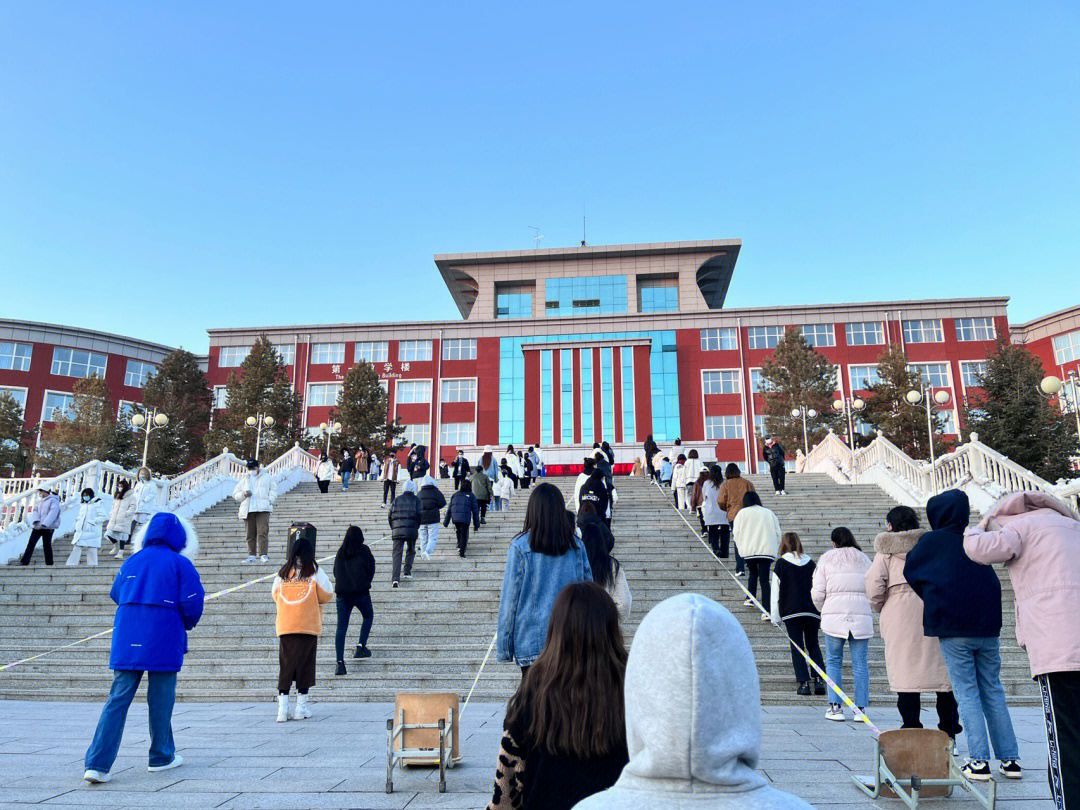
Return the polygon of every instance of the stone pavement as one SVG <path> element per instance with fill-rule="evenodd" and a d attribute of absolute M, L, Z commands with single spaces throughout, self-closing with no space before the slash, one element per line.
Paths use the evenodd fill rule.
<path fill-rule="evenodd" d="M 186 764 L 175 770 L 152 774 L 145 771 L 148 741 L 145 703 L 134 704 L 111 783 L 91 787 L 81 780 L 83 758 L 100 710 L 99 704 L 2 701 L 0 709 L 0 807 L 21 807 L 37 803 L 52 808 L 123 807 L 168 810 L 183 808 L 361 808 L 374 810 L 483 808 L 489 799 L 503 705 L 470 704 L 463 720 L 462 761 L 448 776 L 448 793 L 439 795 L 436 771 L 427 769 L 395 770 L 395 794 L 385 795 L 385 722 L 391 707 L 372 703 L 315 703 L 313 719 L 277 725 L 273 703 L 177 704 L 173 732 Z M 849 774 L 868 772 L 871 745 L 869 732 L 850 723 L 827 723 L 822 708 L 766 706 L 763 711 L 764 735 L 760 770 L 776 787 L 795 793 L 818 807 L 867 809 L 873 805 L 850 783 Z M 1046 753 L 1041 713 L 1031 707 L 1012 711 L 1026 774 L 1023 782 L 998 781 L 999 801 L 1006 810 L 1051 809 L 1045 771 Z M 971 798 L 958 791 L 951 799 L 928 800 L 927 808 L 979 808 Z M 895 709 L 871 708 L 871 717 L 884 729 L 899 723 Z M 880 799 L 879 807 L 904 808 L 900 801 Z M 932 711 L 924 711 L 924 723 L 933 726 Z"/>

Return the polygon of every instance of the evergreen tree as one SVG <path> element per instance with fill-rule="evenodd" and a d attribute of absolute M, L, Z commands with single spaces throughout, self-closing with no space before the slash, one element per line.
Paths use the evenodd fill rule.
<path fill-rule="evenodd" d="M 877 369 L 879 382 L 870 386 L 861 420 L 881 432 L 888 439 L 913 458 L 929 460 L 929 437 L 925 405 L 914 406 L 907 402 L 906 395 L 910 390 L 919 390 L 921 382 L 920 375 L 909 367 L 906 353 L 897 345 L 892 345 L 879 358 Z M 947 446 L 940 436 L 945 416 L 935 411 L 932 416 L 935 454 L 940 455 L 946 451 Z"/>
<path fill-rule="evenodd" d="M 764 398 L 765 434 L 778 439 L 793 458 L 796 448 L 803 448 L 803 424 L 801 416 L 793 417 L 792 410 L 803 407 L 817 411 L 817 417 L 807 420 L 808 443 L 811 447 L 824 438 L 830 428 L 834 429 L 840 422 L 840 417 L 832 408 L 837 386 L 836 366 L 807 343 L 800 330 L 788 327 L 778 344 L 773 355 L 762 363 L 761 376 L 765 386 Z"/>
<path fill-rule="evenodd" d="M 141 465 L 144 434 L 134 429 L 128 418 L 117 420 L 108 435 L 103 455 L 103 459 L 130 470 L 136 469 Z M 160 431 L 155 431 L 151 440 L 151 448 L 153 442 L 157 437 Z"/>
<path fill-rule="evenodd" d="M 211 394 L 205 376 L 199 367 L 197 358 L 187 350 L 179 349 L 166 355 L 155 374 L 146 381 L 143 391 L 146 409 L 157 408 L 169 417 L 169 424 L 152 432 L 147 464 L 158 474 L 171 475 L 179 473 L 199 462 L 204 454 L 203 438 L 209 426 L 211 411 Z"/>
<path fill-rule="evenodd" d="M 27 461 L 32 450 L 34 438 L 34 432 L 24 427 L 24 412 L 17 400 L 7 392 L 0 392 L 0 470 L 10 468 L 14 475 L 22 475 L 26 473 Z"/>
<path fill-rule="evenodd" d="M 113 417 L 114 404 L 105 380 L 95 375 L 74 383 L 72 404 L 65 412 L 54 414 L 54 426 L 43 433 L 42 440 L 35 459 L 35 466 L 56 473 L 61 473 L 95 459 L 104 459 L 109 448 L 114 428 Z"/>
<path fill-rule="evenodd" d="M 975 391 L 969 396 L 964 413 L 964 423 L 968 432 L 978 432 L 980 441 L 1050 482 L 1074 477 L 1070 471 L 1069 457 L 1077 452 L 1077 440 L 1074 420 L 1062 414 L 1060 409 L 1040 394 L 1038 386 L 1045 374 L 1040 360 L 1024 347 L 999 339 L 994 351 L 988 356 L 986 370 L 980 380 L 981 391 Z"/>
<path fill-rule="evenodd" d="M 293 443 L 304 439 L 301 404 L 292 387 L 286 367 L 268 339 L 263 335 L 256 340 L 249 354 L 239 368 L 230 374 L 227 384 L 227 407 L 215 415 L 212 428 L 206 432 L 204 442 L 208 456 L 218 455 L 226 446 L 236 455 L 250 458 L 255 456 L 257 428 L 246 426 L 247 417 L 271 416 L 274 420 L 273 427 L 262 427 L 260 458 L 264 463 L 271 461 L 290 447 Z"/>
<path fill-rule="evenodd" d="M 342 425 L 342 433 L 332 438 L 332 447 L 346 446 L 353 448 L 362 443 L 369 450 L 389 447 L 396 450 L 403 446 L 401 439 L 405 429 L 396 419 L 392 422 L 388 422 L 388 395 L 379 382 L 378 374 L 372 365 L 361 361 L 346 372 L 335 410 L 331 413 Z"/>

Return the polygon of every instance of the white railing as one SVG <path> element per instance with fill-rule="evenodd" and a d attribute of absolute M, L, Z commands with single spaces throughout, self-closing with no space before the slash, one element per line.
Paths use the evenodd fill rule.
<path fill-rule="evenodd" d="M 17 487 L 15 492 L 0 499 L 0 535 L 10 527 L 26 520 L 31 514 L 39 492 L 43 485 L 48 484 L 57 492 L 63 507 L 70 503 L 78 503 L 82 490 L 89 487 L 101 494 L 113 495 L 120 480 L 132 480 L 134 475 L 115 464 L 95 460 L 86 463 L 54 478 L 48 479 L 17 479 L 29 482 L 28 486 Z"/>
<path fill-rule="evenodd" d="M 841 483 L 875 483 L 899 500 L 913 506 L 922 505 L 937 492 L 958 487 L 968 493 L 974 508 L 983 512 L 997 499 L 1010 492 L 1029 491 L 1044 492 L 1066 502 L 1072 510 L 1077 511 L 1077 497 L 1080 493 L 1080 479 L 1052 484 L 979 441 L 977 433 L 972 433 L 969 442 L 936 459 L 935 463 L 914 460 L 880 433 L 868 446 L 852 452 L 831 430 L 824 440 L 810 450 L 803 468 L 807 472 L 825 472 Z"/>

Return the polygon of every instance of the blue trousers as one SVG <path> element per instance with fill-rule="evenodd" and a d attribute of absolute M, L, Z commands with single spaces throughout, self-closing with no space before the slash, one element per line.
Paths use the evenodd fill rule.
<path fill-rule="evenodd" d="M 102 711 L 94 737 L 85 757 L 85 769 L 108 773 L 114 764 L 121 742 L 128 711 L 144 673 L 133 670 L 116 670 L 108 699 Z M 175 746 L 171 724 L 171 717 L 175 700 L 177 672 L 149 672 L 147 693 L 150 738 L 149 763 L 151 767 L 169 764 L 175 756 Z"/>
<path fill-rule="evenodd" d="M 349 484 L 353 474 L 350 472 L 341 472 L 342 486 L 342 491 L 347 491 L 349 487 Z"/>
<path fill-rule="evenodd" d="M 1019 756 L 1018 744 L 1008 710 L 1005 692 L 1000 680 L 1000 661 L 999 639 L 995 637 L 955 637 L 939 639 L 966 736 L 970 759 L 990 761 L 990 745 L 1000 760 L 1015 759 Z"/>
<path fill-rule="evenodd" d="M 850 651 L 855 693 L 854 701 L 857 707 L 865 709 L 869 700 L 869 675 L 867 655 L 869 639 L 839 638 L 825 634 L 826 649 L 825 653 L 826 671 L 830 679 L 839 687 L 843 689 L 842 669 L 844 645 L 848 644 Z M 829 703 L 839 704 L 842 702 L 838 693 L 830 686 L 829 693 Z"/>

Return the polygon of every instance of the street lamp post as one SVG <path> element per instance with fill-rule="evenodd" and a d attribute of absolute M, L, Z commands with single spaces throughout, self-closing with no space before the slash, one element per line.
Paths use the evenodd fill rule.
<path fill-rule="evenodd" d="M 796 418 L 801 418 L 802 422 L 802 428 L 804 444 L 804 457 L 808 455 L 809 451 L 808 446 L 808 439 L 807 420 L 816 418 L 818 414 L 816 410 L 803 406 L 799 406 L 791 411 L 791 415 Z"/>
<path fill-rule="evenodd" d="M 918 390 L 909 390 L 905 396 L 906 401 L 914 407 L 925 406 L 926 411 L 933 494 L 937 494 L 937 475 L 935 467 L 935 456 L 933 442 L 934 435 L 933 424 L 933 414 L 936 406 L 945 406 L 950 400 L 950 395 L 948 391 L 942 390 L 932 393 L 930 388 L 924 385 Z"/>
<path fill-rule="evenodd" d="M 845 414 L 848 430 L 848 441 L 851 458 L 851 466 L 853 481 L 857 481 L 857 474 L 855 460 L 854 414 L 862 412 L 867 405 L 862 398 L 855 396 L 853 397 L 842 397 L 834 400 L 833 405 L 834 410 Z"/>
<path fill-rule="evenodd" d="M 329 458 L 331 435 L 341 432 L 342 427 L 341 423 L 333 420 L 328 423 L 324 422 L 320 424 L 320 431 L 326 436 L 325 455 Z"/>
<path fill-rule="evenodd" d="M 1041 393 L 1048 397 L 1058 395 L 1073 410 L 1077 428 L 1078 444 L 1080 444 L 1080 380 L 1075 370 L 1070 370 L 1067 375 L 1068 383 L 1055 376 L 1047 376 L 1040 382 L 1038 387 Z"/>
<path fill-rule="evenodd" d="M 136 413 L 132 415 L 130 421 L 135 428 L 144 432 L 144 448 L 142 458 L 142 466 L 147 467 L 149 440 L 151 432 L 169 425 L 169 417 L 155 408 L 150 408 L 149 415 L 142 413 Z"/>
<path fill-rule="evenodd" d="M 255 453 L 255 460 L 259 461 L 261 446 L 261 434 L 263 427 L 269 428 L 273 426 L 275 422 L 274 417 L 264 414 L 259 414 L 256 416 L 248 416 L 245 421 L 248 427 L 253 427 L 257 429 L 257 439 Z"/>

